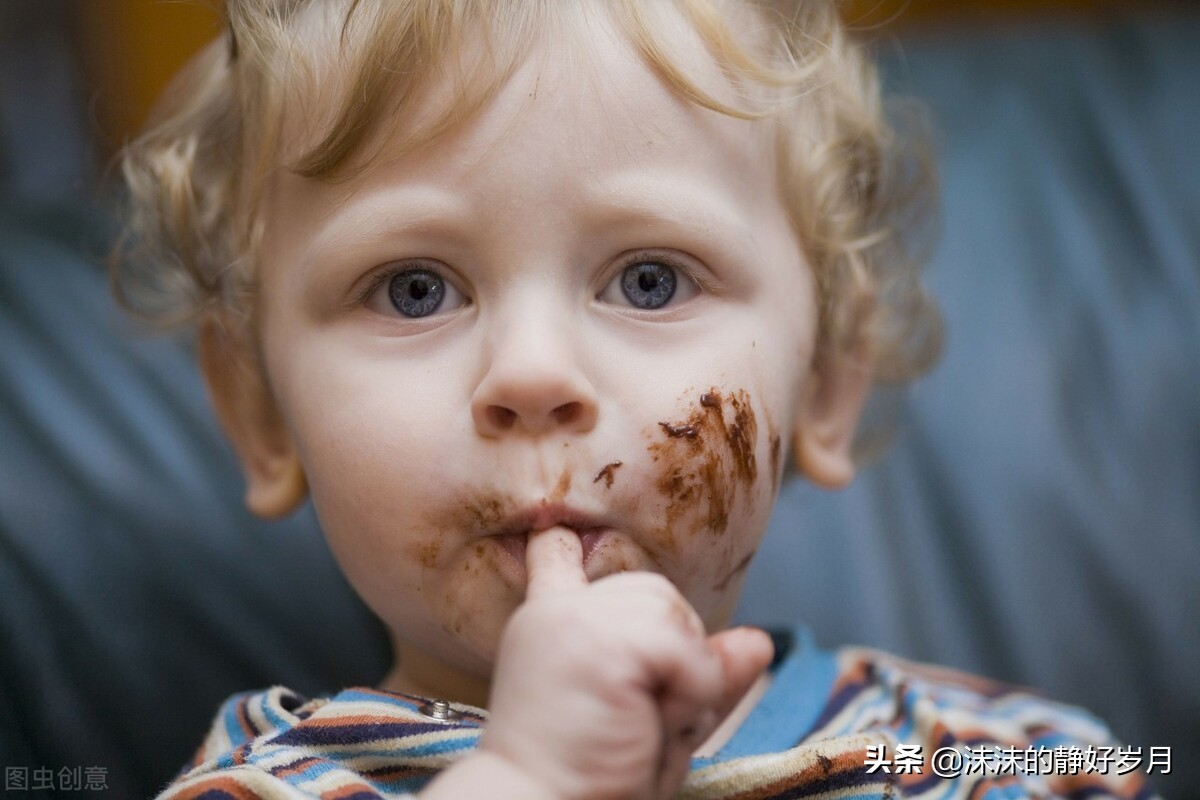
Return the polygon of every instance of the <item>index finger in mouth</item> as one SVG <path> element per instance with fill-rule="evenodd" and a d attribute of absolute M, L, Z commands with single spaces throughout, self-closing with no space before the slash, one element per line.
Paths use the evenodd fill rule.
<path fill-rule="evenodd" d="M 528 599 L 576 591 L 589 585 L 583 566 L 583 548 L 579 535 L 573 530 L 564 526 L 555 526 L 545 530 L 529 533 L 526 549 L 526 568 L 528 575 L 526 594 Z"/>

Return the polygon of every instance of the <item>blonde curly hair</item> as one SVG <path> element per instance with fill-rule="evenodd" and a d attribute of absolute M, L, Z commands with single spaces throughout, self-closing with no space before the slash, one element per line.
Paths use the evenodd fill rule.
<path fill-rule="evenodd" d="M 503 84 L 558 3 L 539 0 L 226 0 L 226 33 L 201 53 L 175 81 L 144 134 L 125 149 L 121 162 L 128 190 L 125 234 L 114 254 L 112 276 L 117 296 L 136 313 L 166 325 L 182 325 L 216 312 L 252 321 L 261 226 L 259 208 L 269 172 L 281 166 L 312 179 L 338 182 L 370 166 L 373 153 L 363 152 L 371 132 L 403 119 L 423 88 L 450 75 L 457 95 L 444 114 L 407 136 L 406 148 L 416 148 L 475 114 Z M 818 352 L 868 352 L 875 381 L 893 383 L 911 379 L 933 364 L 941 345 L 940 317 L 921 283 L 921 260 L 911 247 L 931 207 L 932 183 L 927 161 L 888 125 L 876 70 L 861 45 L 849 37 L 833 0 L 602 0 L 646 62 L 679 94 L 708 109 L 740 118 L 775 120 L 782 196 L 815 278 L 819 299 Z M 744 100 L 734 107 L 705 92 L 673 58 L 660 14 L 665 6 L 681 11 Z M 284 119 L 313 119 L 305 150 L 282 166 Z M 336 86 L 326 77 L 333 62 L 348 79 Z M 314 29 L 337 32 L 317 47 Z M 485 58 L 463 75 L 464 60 Z M 758 24 L 743 24 L 754 13 Z"/>

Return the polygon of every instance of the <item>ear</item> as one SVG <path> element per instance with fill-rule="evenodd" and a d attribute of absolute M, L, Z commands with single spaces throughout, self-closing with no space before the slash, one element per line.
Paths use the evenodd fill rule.
<path fill-rule="evenodd" d="M 856 428 L 872 383 L 871 357 L 865 345 L 854 350 L 827 353 L 815 359 L 809 378 L 807 392 L 802 400 L 794 430 L 793 455 L 795 469 L 813 483 L 826 489 L 840 489 L 849 484 L 855 475 L 852 447 Z"/>
<path fill-rule="evenodd" d="M 270 519 L 286 516 L 300 504 L 307 494 L 306 478 L 290 434 L 280 414 L 248 332 L 239 324 L 236 330 L 215 317 L 202 322 L 198 343 L 200 364 L 218 420 L 238 455 L 247 483 L 245 501 L 248 508 L 258 516 Z"/>

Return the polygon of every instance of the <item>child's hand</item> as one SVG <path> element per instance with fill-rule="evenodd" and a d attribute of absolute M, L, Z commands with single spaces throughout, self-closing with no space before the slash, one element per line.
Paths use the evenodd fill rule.
<path fill-rule="evenodd" d="M 501 643 L 490 701 L 490 721 L 479 750 L 499 758 L 554 798 L 658 798 L 671 796 L 686 775 L 692 751 L 703 742 L 739 700 L 770 661 L 770 641 L 762 632 L 739 628 L 707 637 L 699 616 L 666 578 L 652 573 L 622 573 L 589 584 L 583 570 L 580 540 L 575 532 L 561 527 L 530 535 L 527 549 L 528 597 L 512 618 Z"/>

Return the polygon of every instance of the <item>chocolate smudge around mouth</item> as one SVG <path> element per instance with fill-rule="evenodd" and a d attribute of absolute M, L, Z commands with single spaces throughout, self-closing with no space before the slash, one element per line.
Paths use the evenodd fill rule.
<path fill-rule="evenodd" d="M 605 482 L 605 488 L 611 488 L 613 484 L 615 470 L 624 464 L 620 461 L 616 461 L 610 463 L 603 467 L 593 480 L 593 483 L 598 483 L 602 478 Z"/>
<path fill-rule="evenodd" d="M 572 475 L 569 467 L 564 469 L 550 495 L 549 502 L 554 503 L 560 502 L 565 498 L 571 487 L 572 483 Z"/>
<path fill-rule="evenodd" d="M 436 566 L 441 549 L 441 539 L 439 538 L 424 543 L 418 546 L 419 556 L 419 562 L 425 567 L 430 569 Z"/>
<path fill-rule="evenodd" d="M 467 500 L 463 507 L 464 520 L 467 524 L 458 527 L 469 527 L 479 530 L 488 530 L 494 528 L 501 523 L 505 516 L 504 505 L 498 495 L 476 499 Z"/>

